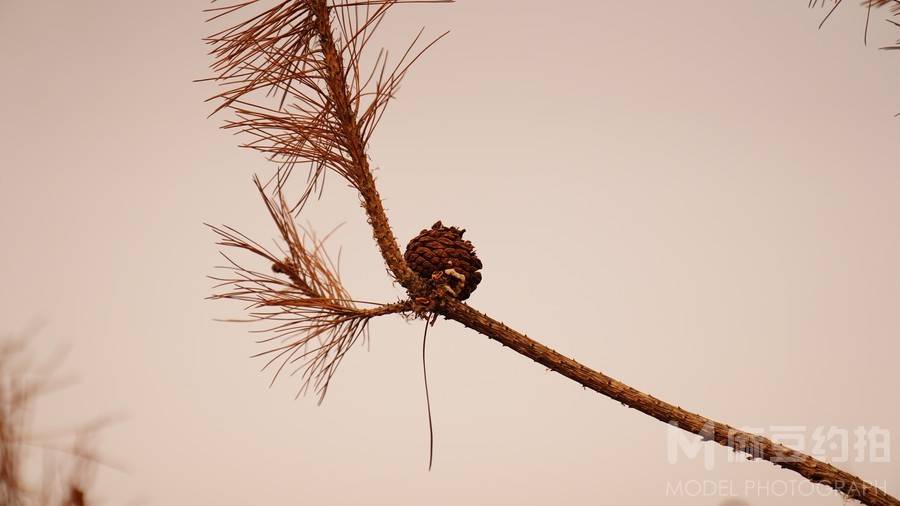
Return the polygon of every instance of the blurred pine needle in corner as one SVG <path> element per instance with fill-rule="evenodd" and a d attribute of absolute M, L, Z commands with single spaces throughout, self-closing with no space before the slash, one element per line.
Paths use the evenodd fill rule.
<path fill-rule="evenodd" d="M 89 491 L 97 458 L 87 447 L 92 436 L 106 425 L 106 420 L 100 419 L 75 428 L 52 433 L 39 433 L 35 431 L 34 419 L 37 399 L 64 386 L 66 382 L 58 374 L 62 355 L 57 355 L 43 362 L 36 360 L 30 351 L 30 339 L 26 337 L 0 336 L 0 506 L 81 506 L 91 504 Z"/>

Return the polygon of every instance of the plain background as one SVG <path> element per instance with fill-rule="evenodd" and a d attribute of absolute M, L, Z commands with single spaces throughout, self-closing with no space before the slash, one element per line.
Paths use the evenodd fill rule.
<path fill-rule="evenodd" d="M 413 69 L 372 143 L 371 153 L 394 230 L 403 242 L 438 219 L 465 228 L 485 264 L 484 279 L 470 303 L 562 352 L 660 398 L 737 426 L 881 426 L 900 438 L 897 358 L 900 344 L 900 169 L 897 159 L 900 59 L 876 48 L 897 38 L 875 15 L 868 48 L 862 44 L 865 11 L 848 2 L 817 32 L 825 10 L 807 8 L 807 2 L 563 2 L 463 0 L 452 5 L 399 7 L 385 28 L 383 42 L 397 50 L 424 24 L 430 34 L 453 31 Z M 171 0 L 149 2 L 0 0 L 3 77 L 0 81 L 0 211 L 2 331 L 12 333 L 46 321 L 34 340 L 38 356 L 69 348 L 65 369 L 79 379 L 41 404 L 39 427 L 68 427 L 101 414 L 125 417 L 97 438 L 104 459 L 125 471 L 101 469 L 96 488 L 102 504 L 523 504 L 730 504 L 725 497 L 665 498 L 666 485 L 683 480 L 779 481 L 799 478 L 765 463 L 720 465 L 706 472 L 701 459 L 667 462 L 665 425 L 589 391 L 456 324 L 441 321 L 429 336 L 429 374 L 437 440 L 434 471 L 426 472 L 427 430 L 420 361 L 421 325 L 394 318 L 374 322 L 371 350 L 357 349 L 344 362 L 322 407 L 309 398 L 293 401 L 296 384 L 288 378 L 269 390 L 249 327 L 212 321 L 241 316 L 240 305 L 207 301 L 219 256 L 204 222 L 230 224 L 263 241 L 275 234 L 250 184 L 251 173 L 272 171 L 260 155 L 236 147 L 241 140 L 217 129 L 224 117 L 207 118 L 213 87 L 191 81 L 206 76 L 204 2 Z M 354 194 L 334 176 L 305 217 L 321 232 L 345 221 L 332 243 L 343 250 L 343 278 L 358 299 L 393 301 L 402 294 L 389 283 Z M 900 456 L 888 464 L 855 463 L 843 466 L 900 494 Z M 747 497 L 750 504 L 841 504 L 840 497 Z"/>

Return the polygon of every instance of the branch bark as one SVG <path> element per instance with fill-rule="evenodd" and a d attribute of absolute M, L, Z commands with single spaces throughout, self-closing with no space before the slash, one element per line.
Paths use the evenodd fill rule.
<path fill-rule="evenodd" d="M 569 358 L 463 303 L 448 299 L 437 312 L 478 332 L 570 379 L 588 388 L 661 421 L 675 426 L 731 449 L 749 454 L 751 458 L 767 460 L 777 466 L 794 471 L 814 483 L 826 485 L 870 506 L 899 506 L 900 501 L 878 488 L 853 475 L 803 453 L 789 448 L 762 436 L 749 433 L 689 411 L 656 398 Z"/>
<path fill-rule="evenodd" d="M 332 32 L 329 9 L 326 0 L 309 0 L 309 7 L 315 18 L 316 28 L 327 66 L 327 83 L 336 116 L 340 123 L 345 137 L 348 141 L 348 149 L 355 166 L 358 187 L 369 222 L 373 229 L 374 238 L 391 274 L 403 287 L 412 292 L 421 291 L 424 287 L 416 274 L 408 267 L 398 246 L 397 241 L 390 226 L 368 162 L 362 131 L 356 114 L 352 107 L 346 80 L 344 63 L 341 54 L 337 49 Z"/>

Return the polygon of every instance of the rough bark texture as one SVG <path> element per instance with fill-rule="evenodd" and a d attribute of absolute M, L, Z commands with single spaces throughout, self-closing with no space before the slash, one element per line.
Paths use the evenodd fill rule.
<path fill-rule="evenodd" d="M 872 506 L 900 506 L 900 502 L 880 489 L 849 473 L 764 437 L 739 430 L 655 398 L 601 373 L 593 370 L 516 331 L 465 304 L 447 299 L 440 310 L 441 314 L 499 342 L 515 351 L 584 386 L 666 423 L 675 425 L 684 430 L 756 458 L 767 460 L 777 466 L 794 471 L 813 482 L 829 486 L 852 498 Z"/>
<path fill-rule="evenodd" d="M 314 13 L 320 43 L 327 63 L 327 84 L 335 112 L 348 143 L 347 147 L 357 169 L 356 181 L 375 240 L 392 276 L 407 290 L 422 290 L 422 284 L 418 277 L 406 264 L 388 220 L 370 168 L 360 127 L 355 113 L 351 107 L 350 100 L 345 78 L 344 65 L 341 54 L 336 47 L 331 28 L 328 6 L 326 0 L 310 0 L 310 10 Z"/>

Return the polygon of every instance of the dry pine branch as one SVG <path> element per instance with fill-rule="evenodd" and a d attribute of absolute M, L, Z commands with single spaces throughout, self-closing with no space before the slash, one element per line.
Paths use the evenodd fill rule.
<path fill-rule="evenodd" d="M 312 233 L 297 227 L 279 184 L 274 191 L 274 196 L 268 194 L 260 181 L 256 179 L 257 188 L 279 230 L 285 248 L 278 256 L 232 228 L 211 227 L 220 237 L 219 245 L 247 251 L 265 260 L 271 266 L 272 274 L 256 272 L 242 267 L 226 255 L 229 265 L 224 267 L 234 275 L 228 278 L 215 278 L 225 290 L 212 298 L 237 300 L 249 304 L 250 319 L 268 324 L 263 331 L 270 334 L 258 342 L 276 343 L 256 357 L 269 357 L 263 369 L 276 364 L 273 382 L 286 367 L 292 368 L 290 375 L 300 374 L 301 382 L 298 396 L 312 388 L 323 399 L 335 370 L 348 350 L 361 338 L 366 338 L 368 321 L 378 316 L 411 311 L 411 303 L 377 304 L 368 303 L 366 308 L 360 308 L 360 303 L 352 299 L 340 280 L 336 265 L 327 254 L 323 240 L 319 240 Z"/>
<path fill-rule="evenodd" d="M 428 319 L 438 315 L 456 321 L 593 390 L 655 418 L 722 445 L 783 467 L 871 506 L 900 506 L 900 501 L 859 478 L 805 454 L 758 435 L 747 433 L 655 398 L 570 359 L 461 302 L 457 296 L 480 265 L 469 244 L 436 223 L 434 241 L 425 240 L 414 270 L 401 252 L 382 205 L 368 161 L 367 146 L 372 133 L 407 70 L 424 49 L 415 49 L 417 37 L 398 63 L 389 66 L 384 52 L 378 53 L 373 65 L 364 68 L 363 55 L 385 14 L 395 5 L 407 3 L 446 3 L 442 0 L 404 1 L 248 0 L 232 6 L 213 8 L 214 18 L 248 12 L 245 20 L 210 37 L 213 79 L 223 90 L 212 98 L 221 102 L 216 110 L 231 109 L 235 116 L 225 127 L 244 131 L 252 140 L 245 145 L 262 151 L 279 164 L 273 197 L 256 181 L 288 250 L 276 256 L 232 229 L 216 229 L 223 245 L 251 251 L 273 265 L 274 274 L 260 274 L 231 263 L 237 277 L 224 281 L 233 289 L 216 297 L 243 300 L 252 306 L 251 318 L 272 323 L 275 338 L 288 337 L 288 344 L 269 350 L 286 365 L 299 360 L 305 386 L 311 383 L 323 394 L 338 362 L 374 316 L 399 313 Z M 319 243 L 305 244 L 309 235 L 295 229 L 293 213 L 310 197 L 324 172 L 331 170 L 358 191 L 376 242 L 392 278 L 406 289 L 409 300 L 359 310 L 341 285 Z M 281 195 L 284 180 L 300 165 L 308 174 L 307 188 L 290 206 Z M 873 0 L 869 8 L 888 4 L 895 0 Z"/>

